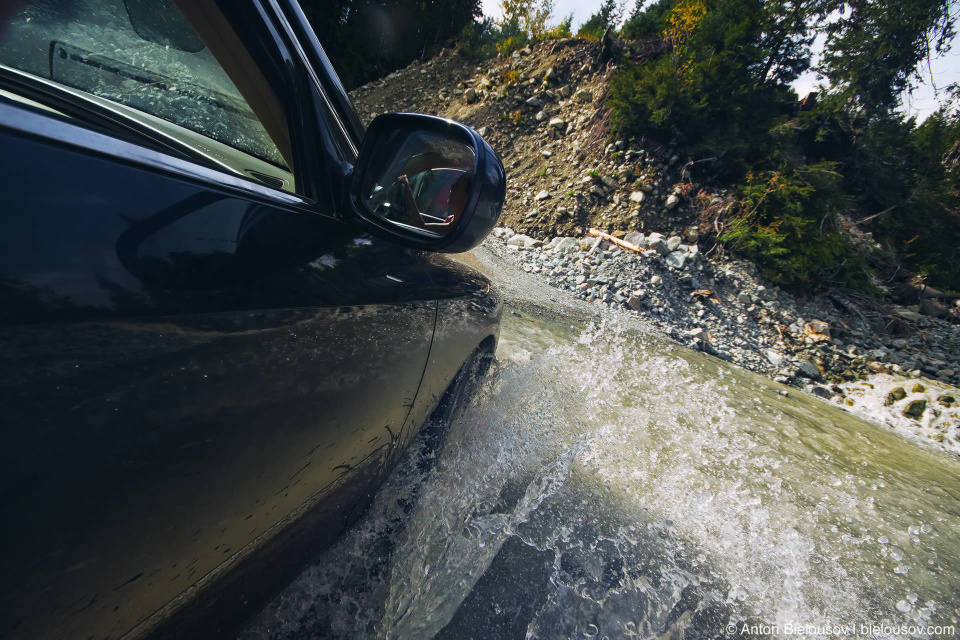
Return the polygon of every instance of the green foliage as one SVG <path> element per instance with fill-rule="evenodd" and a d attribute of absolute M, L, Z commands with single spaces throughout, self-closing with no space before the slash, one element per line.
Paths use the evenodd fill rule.
<path fill-rule="evenodd" d="M 900 104 L 900 96 L 916 73 L 918 65 L 933 52 L 940 53 L 947 49 L 954 34 L 952 11 L 956 5 L 950 0 L 871 0 L 867 2 L 840 2 L 834 7 L 843 10 L 841 18 L 829 23 L 825 30 L 828 36 L 822 67 L 835 88 L 845 91 L 871 116 L 886 113 Z"/>
<path fill-rule="evenodd" d="M 864 211 L 877 212 L 870 227 L 878 238 L 899 253 L 908 267 L 928 276 L 927 282 L 937 288 L 960 291 L 960 223 L 958 191 L 960 181 L 955 167 L 944 164 L 943 159 L 957 143 L 960 133 L 957 113 L 943 110 L 930 116 L 917 128 L 912 120 L 888 118 L 872 120 L 865 133 L 859 158 L 863 166 L 857 175 L 862 183 Z"/>
<path fill-rule="evenodd" d="M 865 258 L 854 249 L 848 235 L 838 228 L 837 213 L 846 207 L 847 199 L 838 188 L 841 178 L 832 162 L 824 162 L 801 169 L 766 172 L 756 175 L 750 173 L 740 191 L 741 198 L 738 208 L 721 235 L 720 239 L 754 261 L 767 279 L 774 283 L 817 290 L 840 284 L 862 291 L 875 292 Z"/>
<path fill-rule="evenodd" d="M 598 11 L 590 16 L 586 22 L 582 25 L 578 31 L 577 36 L 593 40 L 599 40 L 603 35 L 607 28 L 614 27 L 618 24 L 622 16 L 622 12 L 616 0 L 605 0 Z"/>
<path fill-rule="evenodd" d="M 554 40 L 570 38 L 572 34 L 571 30 L 572 26 L 573 14 L 571 13 L 562 20 L 557 26 L 550 28 L 545 31 L 543 39 L 546 40 Z"/>
<path fill-rule="evenodd" d="M 496 56 L 498 52 L 497 45 L 497 36 L 494 23 L 490 18 L 485 18 L 481 21 L 475 21 L 465 25 L 459 37 L 460 50 L 468 57 L 475 60 L 485 60 Z"/>
<path fill-rule="evenodd" d="M 736 180 L 759 159 L 768 155 L 773 141 L 767 132 L 784 120 L 781 103 L 793 97 L 790 88 L 780 84 L 758 85 L 756 78 L 765 61 L 759 42 L 762 35 L 759 28 L 763 7 L 760 0 L 714 0 L 705 4 L 707 11 L 702 17 L 694 3 L 678 3 L 666 20 L 673 32 L 669 37 L 675 41 L 673 53 L 636 65 L 628 63 L 621 65 L 612 78 L 609 98 L 612 132 L 619 137 L 653 135 L 662 139 L 676 139 L 697 153 L 722 157 L 727 178 Z"/>
<path fill-rule="evenodd" d="M 633 11 L 621 29 L 621 38 L 636 40 L 655 38 L 660 37 L 666 27 L 666 19 L 673 5 L 673 0 L 657 0 L 646 9 L 642 0 L 638 0 Z"/>
<path fill-rule="evenodd" d="M 477 60 L 485 60 L 500 54 L 505 56 L 528 45 L 543 41 L 570 37 L 570 30 L 572 15 L 566 17 L 556 26 L 549 25 L 553 9 L 553 0 L 503 0 L 501 4 L 502 19 L 496 22 L 488 18 L 474 22 L 464 27 L 459 42 L 462 50 L 467 56 Z"/>
<path fill-rule="evenodd" d="M 460 35 L 464 28 L 482 15 L 480 0 L 301 0 L 301 6 L 336 69 L 341 80 L 348 90 L 396 70 L 442 46 L 447 41 Z"/>
<path fill-rule="evenodd" d="M 613 76 L 609 99 L 612 137 L 647 136 L 680 143 L 688 154 L 720 158 L 719 178 L 740 184 L 741 206 L 732 214 L 722 238 L 729 246 L 754 259 L 772 281 L 814 288 L 838 283 L 864 290 L 875 289 L 866 258 L 852 247 L 849 234 L 838 227 L 836 214 L 844 209 L 863 231 L 869 230 L 901 264 L 927 276 L 927 282 L 937 288 L 960 291 L 960 115 L 950 106 L 918 125 L 893 111 L 919 62 L 932 50 L 941 50 L 953 33 L 946 0 L 882 1 L 846 4 L 835 0 L 660 0 L 646 8 L 636 7 L 623 29 L 632 38 L 661 37 L 672 46 L 670 53 L 637 65 L 623 64 Z M 799 114 L 789 83 L 809 67 L 810 45 L 818 31 L 829 35 L 823 68 L 835 89 Z M 843 9 L 840 19 L 825 20 L 828 14 Z"/>
<path fill-rule="evenodd" d="M 853 202 L 862 230 L 868 230 L 909 269 L 928 276 L 927 282 L 936 288 L 960 291 L 960 199 L 960 179 L 955 162 L 960 131 L 960 120 L 955 107 L 948 105 L 919 124 L 894 113 L 870 117 L 860 110 L 851 110 L 844 95 L 839 93 L 828 97 L 798 120 L 794 154 L 834 161 L 843 167 L 842 189 L 855 198 Z"/>
<path fill-rule="evenodd" d="M 815 32 L 808 26 L 813 20 L 824 20 L 827 9 L 826 0 L 766 0 L 761 25 L 761 35 L 758 45 L 766 61 L 757 76 L 758 83 L 791 83 L 810 67 L 810 47 L 815 37 Z"/>

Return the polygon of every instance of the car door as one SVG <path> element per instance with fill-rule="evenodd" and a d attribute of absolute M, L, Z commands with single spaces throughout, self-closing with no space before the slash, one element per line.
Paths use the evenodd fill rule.
<path fill-rule="evenodd" d="M 295 44 L 284 37 L 273 4 L 115 0 L 52 1 L 24 4 L 0 28 L 0 179 L 4 202 L 0 219 L 0 476 L 5 495 L 5 520 L 0 532 L 0 638 L 200 637 L 224 632 L 232 613 L 281 585 L 291 567 L 336 535 L 385 470 L 417 394 L 433 336 L 437 308 L 432 286 L 416 253 L 373 237 L 338 219 L 338 188 L 355 143 L 322 85 L 324 69 L 309 70 Z"/>

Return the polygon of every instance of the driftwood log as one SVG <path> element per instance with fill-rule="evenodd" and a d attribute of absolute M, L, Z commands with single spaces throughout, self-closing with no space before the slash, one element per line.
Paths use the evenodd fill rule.
<path fill-rule="evenodd" d="M 591 236 L 597 237 L 640 254 L 645 250 L 642 247 L 593 228 L 588 231 Z"/>

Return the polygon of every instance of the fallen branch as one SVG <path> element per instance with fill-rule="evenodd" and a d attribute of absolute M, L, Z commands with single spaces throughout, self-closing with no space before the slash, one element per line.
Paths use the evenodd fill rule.
<path fill-rule="evenodd" d="M 918 289 L 919 289 L 919 298 L 934 298 L 948 300 L 955 300 L 960 299 L 960 293 L 949 293 L 940 291 L 926 285 L 921 284 Z"/>
<path fill-rule="evenodd" d="M 635 252 L 639 254 L 645 250 L 639 246 L 598 230 L 591 228 L 589 234 Z"/>

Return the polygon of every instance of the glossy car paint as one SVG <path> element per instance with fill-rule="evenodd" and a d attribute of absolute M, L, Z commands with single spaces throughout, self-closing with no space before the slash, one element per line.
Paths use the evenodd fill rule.
<path fill-rule="evenodd" d="M 351 126 L 334 132 L 321 90 L 303 80 L 328 71 L 310 68 L 284 37 L 284 16 L 298 12 L 295 5 L 249 2 L 231 5 L 232 21 L 246 16 L 251 38 L 276 37 L 259 50 L 303 107 L 301 139 L 318 141 L 311 149 L 298 148 L 299 165 L 316 173 L 305 198 L 277 193 L 88 129 L 85 124 L 0 102 L 0 169 L 6 201 L 0 223 L 0 399 L 5 415 L 0 437 L 0 479 L 8 497 L 6 522 L 0 533 L 0 570 L 5 578 L 0 597 L 0 638 L 218 637 L 237 624 L 241 615 L 280 587 L 304 559 L 317 552 L 357 515 L 399 451 L 420 428 L 461 365 L 480 344 L 491 349 L 503 305 L 484 277 L 448 259 L 407 249 L 372 235 L 337 206 L 336 192 L 347 180 Z"/>

